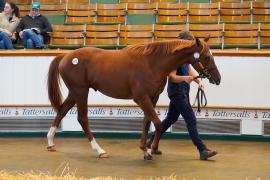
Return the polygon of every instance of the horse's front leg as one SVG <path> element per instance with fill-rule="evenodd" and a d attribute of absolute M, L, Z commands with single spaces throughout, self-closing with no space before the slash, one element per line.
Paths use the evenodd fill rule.
<path fill-rule="evenodd" d="M 149 97 L 147 96 L 141 96 L 141 98 L 135 100 L 136 103 L 141 107 L 144 112 L 145 117 L 144 119 L 143 132 L 141 138 L 141 142 L 140 147 L 143 151 L 144 153 L 144 159 L 146 160 L 150 160 L 152 159 L 151 150 L 147 150 L 146 145 L 147 136 L 151 121 L 153 122 L 156 129 L 156 135 L 159 137 L 155 137 L 153 144 L 153 148 L 158 147 L 158 144 L 160 137 L 162 127 L 161 126 L 161 122 L 158 117 L 153 106 L 153 104 Z"/>
<path fill-rule="evenodd" d="M 152 159 L 151 150 L 146 147 L 146 142 L 148 134 L 149 129 L 151 124 L 151 121 L 145 117 L 144 116 L 143 129 L 141 137 L 141 140 L 140 147 L 144 152 L 144 159 L 146 160 L 150 160 Z"/>

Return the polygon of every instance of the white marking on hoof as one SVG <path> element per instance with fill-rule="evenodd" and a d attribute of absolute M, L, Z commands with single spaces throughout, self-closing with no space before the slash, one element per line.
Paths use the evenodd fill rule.
<path fill-rule="evenodd" d="M 79 61 L 78 58 L 74 58 L 72 61 L 72 64 L 77 65 Z"/>
<path fill-rule="evenodd" d="M 146 161 L 152 160 L 152 158 L 153 158 L 151 153 L 151 149 L 145 148 L 147 149 L 142 150 L 143 152 L 145 162 Z"/>
<path fill-rule="evenodd" d="M 109 154 L 105 152 L 106 153 L 101 153 L 99 156 L 99 158 L 109 158 Z"/>
<path fill-rule="evenodd" d="M 149 161 L 153 159 L 152 155 L 150 154 L 146 151 L 144 153 L 144 160 Z"/>
<path fill-rule="evenodd" d="M 47 134 L 48 146 L 49 147 L 50 147 L 54 146 L 54 142 L 53 141 L 56 131 L 57 128 L 55 127 L 51 127 Z"/>
<path fill-rule="evenodd" d="M 96 152 L 99 157 L 103 156 L 104 153 L 104 157 L 105 155 L 106 154 L 108 153 L 104 152 L 106 151 L 102 149 L 98 144 L 95 139 L 94 137 L 90 143 L 92 148 L 92 149 L 96 151 Z"/>

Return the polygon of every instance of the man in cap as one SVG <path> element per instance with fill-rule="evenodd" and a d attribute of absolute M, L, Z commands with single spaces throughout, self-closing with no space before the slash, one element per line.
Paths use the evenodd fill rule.
<path fill-rule="evenodd" d="M 44 47 L 44 38 L 47 34 L 48 32 L 52 32 L 52 28 L 51 25 L 46 17 L 40 14 L 40 4 L 37 2 L 33 2 L 31 5 L 31 9 L 30 14 L 23 17 L 18 26 L 16 30 L 19 34 L 19 35 L 23 42 L 23 46 L 27 49 L 43 49 Z"/>

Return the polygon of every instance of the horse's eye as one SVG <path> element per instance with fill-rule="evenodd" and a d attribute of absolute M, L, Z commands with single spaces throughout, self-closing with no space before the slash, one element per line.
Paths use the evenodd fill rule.
<path fill-rule="evenodd" d="M 204 58 L 206 64 L 207 63 L 210 61 L 210 57 L 208 56 Z"/>

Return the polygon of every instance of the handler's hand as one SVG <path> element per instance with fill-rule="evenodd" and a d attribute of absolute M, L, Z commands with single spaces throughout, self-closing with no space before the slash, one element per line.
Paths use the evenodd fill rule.
<path fill-rule="evenodd" d="M 189 84 L 194 80 L 194 77 L 192 76 L 184 76 L 184 81 Z"/>

